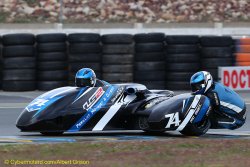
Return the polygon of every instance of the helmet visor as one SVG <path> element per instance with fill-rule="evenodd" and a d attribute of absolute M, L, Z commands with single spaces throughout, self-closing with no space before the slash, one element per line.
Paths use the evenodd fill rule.
<path fill-rule="evenodd" d="M 191 88 L 193 93 L 197 92 L 198 91 L 203 89 L 202 84 L 204 84 L 204 81 L 202 81 L 200 82 L 191 84 Z"/>
<path fill-rule="evenodd" d="M 87 86 L 92 87 L 93 85 L 90 79 L 80 78 L 76 78 L 75 81 L 75 85 L 78 87 L 86 87 Z"/>

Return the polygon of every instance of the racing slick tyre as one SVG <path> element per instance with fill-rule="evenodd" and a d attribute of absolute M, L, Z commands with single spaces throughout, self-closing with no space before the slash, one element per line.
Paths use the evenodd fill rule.
<path fill-rule="evenodd" d="M 204 58 L 228 58 L 232 57 L 232 48 L 230 47 L 202 47 L 201 50 L 201 57 Z"/>
<path fill-rule="evenodd" d="M 100 63 L 90 62 L 92 63 L 87 62 L 89 63 L 82 62 L 78 63 L 80 62 L 73 62 L 75 63 L 70 63 L 69 67 L 70 71 L 76 72 L 82 68 L 86 67 L 89 68 L 93 69 L 93 70 L 98 72 L 101 71 L 101 65 Z"/>
<path fill-rule="evenodd" d="M 143 53 L 136 53 L 135 56 L 135 61 L 141 62 L 144 61 L 153 61 L 151 62 L 156 61 L 165 61 L 165 56 L 164 52 L 147 52 Z"/>
<path fill-rule="evenodd" d="M 164 44 L 162 43 L 136 43 L 135 47 L 135 51 L 138 52 L 160 52 L 164 50 Z"/>
<path fill-rule="evenodd" d="M 186 81 L 167 81 L 166 84 L 166 88 L 170 90 L 190 90 L 190 88 L 191 88 L 189 83 Z"/>
<path fill-rule="evenodd" d="M 193 35 L 172 35 L 170 36 L 166 36 L 165 41 L 168 42 L 166 43 L 170 45 L 185 44 L 183 45 L 192 44 L 198 44 L 199 42 L 199 36 Z"/>
<path fill-rule="evenodd" d="M 194 54 L 170 54 L 166 55 L 166 62 L 171 63 L 179 63 L 183 62 L 188 63 L 199 63 L 200 59 L 200 55 L 196 53 L 192 53 Z"/>
<path fill-rule="evenodd" d="M 34 57 L 35 55 L 35 48 L 33 46 L 27 45 L 17 45 L 15 46 L 4 46 L 3 48 L 3 52 L 2 50 L 3 57 Z"/>
<path fill-rule="evenodd" d="M 63 81 L 67 80 L 68 76 L 68 72 L 64 70 L 58 70 L 54 71 L 39 71 L 38 74 L 38 80 L 41 81 Z"/>
<path fill-rule="evenodd" d="M 38 34 L 36 37 L 36 41 L 39 43 L 55 43 L 60 42 L 64 43 L 66 41 L 67 35 L 63 33 L 50 33 L 48 34 Z"/>
<path fill-rule="evenodd" d="M 76 54 L 95 53 L 100 53 L 102 50 L 102 48 L 99 43 L 73 43 L 72 45 L 71 43 L 69 49 L 70 53 Z"/>
<path fill-rule="evenodd" d="M 194 73 L 192 72 L 171 72 L 166 74 L 166 79 L 169 81 L 189 81 L 191 77 Z"/>
<path fill-rule="evenodd" d="M 212 46 L 220 47 L 224 47 L 233 45 L 233 40 L 231 36 L 203 36 L 201 37 L 200 38 L 200 44 L 205 47 L 214 47 Z"/>
<path fill-rule="evenodd" d="M 207 59 L 202 59 L 201 64 L 202 67 L 205 68 L 217 68 L 219 66 L 232 66 L 233 64 L 233 59 L 231 58 L 209 58 Z"/>
<path fill-rule="evenodd" d="M 168 71 L 175 72 L 184 72 L 182 71 L 189 72 L 195 72 L 199 70 L 200 66 L 200 64 L 198 63 L 169 63 L 166 68 L 167 68 Z"/>
<path fill-rule="evenodd" d="M 66 43 L 39 43 L 37 46 L 38 53 L 39 52 L 65 52 L 67 50 L 67 46 Z"/>
<path fill-rule="evenodd" d="M 105 34 L 107 35 L 102 35 L 101 38 L 102 43 L 105 44 L 129 44 L 133 43 L 133 35 L 129 34 Z"/>
<path fill-rule="evenodd" d="M 135 71 L 135 75 L 136 81 L 163 81 L 165 78 L 165 71 Z"/>
<path fill-rule="evenodd" d="M 6 81 L 32 81 L 36 80 L 36 70 L 34 69 L 10 69 L 6 70 L 3 70 L 3 80 Z"/>
<path fill-rule="evenodd" d="M 99 34 L 95 33 L 71 33 L 73 34 L 69 34 L 67 38 L 69 43 L 73 44 L 74 43 L 99 43 L 101 38 Z"/>
<path fill-rule="evenodd" d="M 144 43 L 159 42 L 163 42 L 165 38 L 165 34 L 163 33 L 139 33 L 140 34 L 135 34 L 134 37 L 135 42 L 138 43 Z"/>
<path fill-rule="evenodd" d="M 133 80 L 133 73 L 103 73 L 102 76 L 105 81 L 114 83 L 115 82 L 132 82 Z"/>
<path fill-rule="evenodd" d="M 111 55 L 103 55 L 102 59 L 102 63 L 105 65 L 106 64 L 117 64 L 115 65 L 122 64 L 133 64 L 133 59 L 134 59 L 132 54 L 113 54 Z"/>
<path fill-rule="evenodd" d="M 67 54 L 63 52 L 49 52 L 47 53 L 39 53 L 37 57 L 38 59 L 38 61 L 63 61 L 67 60 Z"/>
<path fill-rule="evenodd" d="M 185 128 L 181 131 L 179 132 L 182 133 L 183 135 L 190 136 L 199 136 L 203 135 L 208 131 L 211 126 L 211 124 L 210 120 L 207 119 L 201 123 L 191 124 L 192 123 L 187 124 Z"/>
<path fill-rule="evenodd" d="M 106 54 L 132 54 L 134 51 L 134 46 L 131 44 L 110 44 L 106 45 L 103 45 L 103 53 Z"/>
<path fill-rule="evenodd" d="M 107 73 L 133 73 L 133 65 L 128 65 L 130 64 L 126 65 L 121 65 L 117 64 L 119 65 L 103 65 L 102 68 L 102 72 Z"/>
<path fill-rule="evenodd" d="M 69 57 L 69 61 L 72 62 L 80 62 L 78 61 L 83 62 L 100 62 L 101 60 L 101 55 L 102 57 L 101 53 L 89 53 L 83 54 L 77 53 L 79 54 L 70 54 Z"/>
<path fill-rule="evenodd" d="M 36 67 L 36 61 L 34 57 L 14 57 L 12 58 L 5 58 L 3 61 L 3 65 L 4 69 L 32 69 Z"/>
<path fill-rule="evenodd" d="M 38 82 L 37 86 L 38 90 L 46 91 L 49 90 L 56 89 L 54 88 L 62 87 L 67 85 L 67 81 L 41 81 L 39 82 Z"/>
<path fill-rule="evenodd" d="M 3 45 L 9 45 L 7 46 L 12 45 L 33 45 L 35 42 L 35 36 L 33 34 L 25 33 L 19 33 L 15 34 L 11 34 L 3 35 L 2 37 L 2 41 Z"/>
<path fill-rule="evenodd" d="M 143 130 L 145 134 L 150 135 L 162 135 L 165 131 L 166 130 L 153 131 L 149 129 L 148 118 L 148 116 L 139 116 L 138 121 L 138 127 L 142 130 Z"/>
<path fill-rule="evenodd" d="M 184 54 L 195 53 L 199 52 L 199 48 L 198 45 L 168 45 L 166 48 L 167 53 L 170 54 Z"/>
<path fill-rule="evenodd" d="M 65 132 L 39 132 L 43 135 L 48 136 L 59 136 L 63 134 Z"/>
<path fill-rule="evenodd" d="M 165 62 L 164 62 L 158 61 L 160 62 L 135 62 L 135 70 L 138 71 L 158 71 L 165 70 Z"/>
<path fill-rule="evenodd" d="M 51 71 L 56 70 L 67 70 L 67 62 L 65 61 L 48 61 L 42 62 L 42 61 L 38 63 L 38 70 L 43 71 L 48 71 L 53 70 Z"/>

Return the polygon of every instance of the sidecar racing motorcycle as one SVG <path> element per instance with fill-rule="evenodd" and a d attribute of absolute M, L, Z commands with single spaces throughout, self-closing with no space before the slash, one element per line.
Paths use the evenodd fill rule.
<path fill-rule="evenodd" d="M 142 130 L 146 132 L 158 132 L 162 133 L 166 131 L 178 131 L 185 135 L 193 135 L 197 136 L 205 134 L 211 126 L 211 122 L 208 117 L 211 110 L 210 100 L 205 96 L 201 95 L 182 94 L 174 96 L 173 91 L 163 90 L 148 90 L 144 85 L 132 83 L 130 84 L 111 84 L 101 87 L 64 87 L 55 89 L 41 95 L 33 100 L 23 111 L 17 119 L 16 126 L 23 132 L 39 132 L 45 135 L 59 135 L 65 132 L 91 131 L 138 130 Z"/>

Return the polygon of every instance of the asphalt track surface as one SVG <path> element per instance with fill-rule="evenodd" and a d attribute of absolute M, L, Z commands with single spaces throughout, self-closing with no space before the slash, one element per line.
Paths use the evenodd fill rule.
<path fill-rule="evenodd" d="M 32 92 L 0 92 L 0 144 L 13 143 L 50 143 L 67 142 L 90 141 L 110 141 L 145 140 L 166 140 L 176 138 L 184 138 L 186 137 L 177 132 L 167 132 L 161 135 L 154 136 L 148 135 L 141 131 L 123 131 L 101 132 L 102 133 L 92 132 L 66 133 L 61 136 L 51 136 L 53 137 L 44 136 L 39 133 L 28 133 L 20 132 L 18 128 L 16 128 L 15 123 L 17 118 L 24 108 L 30 102 L 36 97 L 43 93 L 39 91 Z M 225 139 L 232 138 L 243 138 L 250 139 L 250 114 L 247 114 L 247 118 L 246 122 L 242 127 L 238 129 L 233 131 L 229 130 L 209 130 L 207 134 L 198 138 L 221 138 Z M 250 110 L 250 91 L 241 91 L 243 92 L 238 92 L 244 99 L 247 105 L 248 113 Z M 184 91 L 179 91 L 174 93 L 176 94 L 184 93 Z"/>

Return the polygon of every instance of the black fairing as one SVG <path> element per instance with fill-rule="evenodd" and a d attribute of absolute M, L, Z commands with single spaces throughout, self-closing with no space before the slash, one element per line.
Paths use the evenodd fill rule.
<path fill-rule="evenodd" d="M 48 102 L 44 102 L 44 106 L 47 106 L 41 110 L 43 111 L 35 110 L 30 112 L 28 111 L 29 105 L 24 109 L 17 120 L 16 126 L 23 131 L 37 131 L 41 132 L 58 131 L 67 131 L 73 127 L 76 123 L 78 121 L 85 115 L 87 111 L 84 107 L 86 103 L 86 107 L 90 107 L 91 103 L 90 99 L 92 99 L 93 95 L 97 96 L 101 98 L 106 95 L 109 95 L 109 99 L 106 104 L 101 107 L 99 111 L 95 113 L 93 117 L 81 128 L 75 131 L 83 130 L 87 131 L 92 129 L 97 123 L 104 115 L 111 106 L 115 103 L 118 98 L 122 98 L 125 99 L 128 95 L 126 95 L 125 90 L 126 86 L 131 86 L 131 84 L 121 84 L 119 85 L 113 85 L 102 87 L 89 88 L 65 87 L 56 89 L 48 92 L 38 97 L 30 103 L 31 106 L 41 99 L 48 100 Z M 132 118 L 131 120 L 131 115 L 141 104 L 147 100 L 147 99 L 135 99 L 133 103 L 128 104 L 124 103 L 120 108 L 115 115 L 109 122 L 103 130 L 124 129 L 128 128 L 133 129 L 135 120 Z M 111 87 L 113 88 L 114 92 L 107 94 Z M 134 87 L 142 85 L 136 84 L 132 84 Z M 149 99 L 154 97 L 153 93 L 149 98 Z M 35 104 L 33 108 L 38 108 Z M 136 95 L 129 95 L 132 97 Z M 53 103 L 48 103 L 51 101 Z M 33 109 L 32 107 L 29 108 Z M 97 101 L 98 104 L 98 98 Z"/>
<path fill-rule="evenodd" d="M 23 131 L 54 132 L 62 132 L 66 131 L 71 132 L 82 131 L 99 130 L 101 129 L 97 126 L 102 120 L 105 122 L 104 116 L 111 111 L 115 111 L 114 115 L 109 117 L 110 120 L 102 127 L 101 130 L 137 130 L 141 128 L 138 125 L 138 119 L 141 117 L 146 117 L 151 130 L 174 130 L 177 128 L 171 125 L 170 129 L 165 129 L 168 120 L 167 120 L 164 115 L 178 112 L 180 116 L 180 120 L 184 119 L 187 109 L 182 112 L 183 104 L 183 100 L 190 98 L 192 94 L 186 94 L 170 97 L 172 92 L 169 94 L 165 91 L 148 91 L 144 85 L 138 84 L 115 84 L 102 87 L 89 88 L 89 87 L 80 88 L 74 87 L 65 87 L 56 89 L 48 92 L 36 98 L 26 107 L 17 120 L 16 126 Z M 135 94 L 129 94 L 125 91 L 130 87 L 134 87 L 136 91 Z"/>
<path fill-rule="evenodd" d="M 140 112 L 139 110 L 140 115 L 146 115 L 148 114 L 147 120 L 149 126 L 147 130 L 156 131 L 168 131 L 175 130 L 179 127 L 172 125 L 168 128 L 166 128 L 166 126 L 170 118 L 165 117 L 166 115 L 178 113 L 178 118 L 180 122 L 180 123 L 185 119 L 187 115 L 190 111 L 191 105 L 193 103 L 195 96 L 192 95 L 188 93 L 184 94 L 178 95 L 163 101 L 151 107 L 146 109 L 145 106 Z M 199 102 L 198 101 L 197 106 L 203 106 L 204 101 L 208 98 L 202 95 L 201 96 Z M 199 108 L 196 108 L 198 112 L 195 112 L 189 122 L 190 123 L 197 116 L 199 112 Z M 210 105 L 207 106 L 204 106 L 204 108 L 207 112 Z M 183 101 L 187 101 L 186 102 L 185 108 L 183 105 Z M 151 101 L 147 102 L 150 103 L 150 102 Z"/>
<path fill-rule="evenodd" d="M 163 101 L 151 107 L 147 108 L 147 105 L 146 105 L 141 109 L 143 110 L 138 111 L 138 114 L 146 116 L 148 115 L 148 122 L 151 130 L 157 130 L 161 131 L 161 130 L 165 129 L 166 124 L 167 122 L 165 118 L 165 115 L 168 114 L 182 111 L 183 104 L 183 100 L 184 100 L 192 96 L 191 94 L 180 94 L 182 95 L 178 95 Z M 154 100 L 152 100 L 147 103 L 148 104 L 154 103 Z M 183 116 L 181 115 L 180 115 L 181 117 Z"/>
<path fill-rule="evenodd" d="M 81 89 L 79 88 L 65 87 L 50 91 L 52 93 L 48 93 L 49 96 L 52 96 L 59 92 L 66 90 L 70 90 L 66 92 L 59 95 L 62 97 L 60 98 L 45 108 L 38 114 L 37 110 L 30 112 L 28 112 L 27 108 L 28 106 L 25 108 L 17 120 L 16 126 L 22 130 L 23 131 L 49 131 L 47 130 L 54 131 L 60 131 L 64 130 L 67 125 L 66 117 L 69 110 L 68 109 L 75 97 L 79 92 Z M 71 122 L 77 119 L 80 116 L 74 115 L 76 116 L 71 117 Z M 37 99 L 41 98 L 42 95 L 37 98 L 34 101 Z"/>

